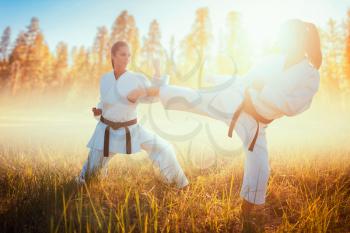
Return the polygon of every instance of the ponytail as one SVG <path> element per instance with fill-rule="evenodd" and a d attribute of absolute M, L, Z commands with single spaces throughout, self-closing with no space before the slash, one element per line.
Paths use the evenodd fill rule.
<path fill-rule="evenodd" d="M 319 69 L 322 63 L 322 56 L 320 44 L 320 39 L 318 31 L 315 25 L 311 23 L 305 23 L 307 31 L 307 35 L 306 39 L 305 48 L 306 53 L 310 61 L 315 68 Z"/>

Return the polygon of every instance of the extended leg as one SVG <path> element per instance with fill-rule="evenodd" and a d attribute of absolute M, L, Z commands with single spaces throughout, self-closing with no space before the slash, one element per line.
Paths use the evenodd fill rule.
<path fill-rule="evenodd" d="M 185 87 L 170 85 L 165 85 L 160 88 L 159 97 L 165 109 L 189 112 L 210 117 L 211 118 L 222 121 L 229 124 L 233 113 L 236 110 L 243 100 L 243 92 L 241 86 L 235 86 L 231 83 L 225 87 L 221 86 L 206 90 L 205 89 L 197 90 Z"/>

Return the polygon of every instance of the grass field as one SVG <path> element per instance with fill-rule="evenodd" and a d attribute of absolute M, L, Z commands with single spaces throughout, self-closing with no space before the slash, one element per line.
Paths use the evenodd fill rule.
<path fill-rule="evenodd" d="M 210 142 L 201 140 L 206 134 L 204 130 L 190 140 L 179 141 L 174 135 L 172 142 L 191 184 L 187 191 L 178 191 L 173 187 L 162 183 L 158 174 L 144 153 L 131 156 L 120 155 L 114 157 L 109 166 L 109 176 L 105 179 L 97 179 L 85 186 L 77 187 L 73 181 L 87 155 L 86 143 L 92 133 L 96 122 L 91 118 L 88 108 L 74 115 L 62 114 L 55 108 L 51 111 L 44 111 L 39 108 L 28 111 L 24 108 L 3 108 L 1 113 L 0 154 L 0 232 L 237 232 L 241 231 L 239 192 L 243 174 L 244 155 L 239 153 L 230 156 L 229 150 L 240 145 L 225 138 L 218 142 L 222 148 L 217 151 L 211 149 Z M 266 232 L 350 232 L 350 148 L 348 112 L 320 111 L 317 105 L 308 112 L 296 118 L 282 119 L 269 127 L 267 132 L 269 141 L 271 173 L 265 210 L 266 216 L 264 228 Z M 211 120 L 195 118 L 214 128 L 213 132 L 219 137 L 227 134 L 224 126 Z M 166 129 L 175 135 L 179 129 Z M 145 126 L 152 128 L 145 119 Z M 150 113 L 142 109 L 146 116 Z"/>

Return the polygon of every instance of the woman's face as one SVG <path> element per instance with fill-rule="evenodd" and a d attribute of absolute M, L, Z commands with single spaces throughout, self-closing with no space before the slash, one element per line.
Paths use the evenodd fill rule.
<path fill-rule="evenodd" d="M 129 64 L 130 58 L 130 51 L 128 46 L 123 46 L 119 48 L 112 57 L 113 62 L 114 66 L 114 69 L 121 70 L 125 70 L 128 64 Z"/>

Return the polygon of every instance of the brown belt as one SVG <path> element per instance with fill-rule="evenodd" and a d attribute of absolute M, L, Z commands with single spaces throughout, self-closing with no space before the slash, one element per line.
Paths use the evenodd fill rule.
<path fill-rule="evenodd" d="M 232 137 L 233 130 L 237 121 L 239 117 L 242 112 L 243 111 L 247 113 L 253 117 L 256 121 L 257 125 L 257 129 L 254 137 L 248 149 L 249 151 L 253 151 L 259 132 L 259 122 L 266 124 L 270 124 L 273 120 L 266 119 L 257 112 L 252 102 L 251 97 L 247 89 L 245 92 L 245 97 L 243 102 L 239 107 L 237 110 L 233 115 L 230 125 L 228 133 L 228 137 Z"/>
<path fill-rule="evenodd" d="M 137 124 L 137 119 L 135 119 L 125 122 L 116 122 L 110 121 L 106 119 L 101 116 L 100 121 L 105 124 L 107 125 L 104 136 L 104 149 L 103 154 L 104 152 L 104 157 L 108 157 L 109 155 L 109 148 L 110 132 L 110 128 L 116 130 L 120 128 L 124 128 L 126 133 L 126 152 L 127 154 L 131 154 L 131 136 L 130 131 L 128 127 L 129 126 L 136 124 Z"/>

